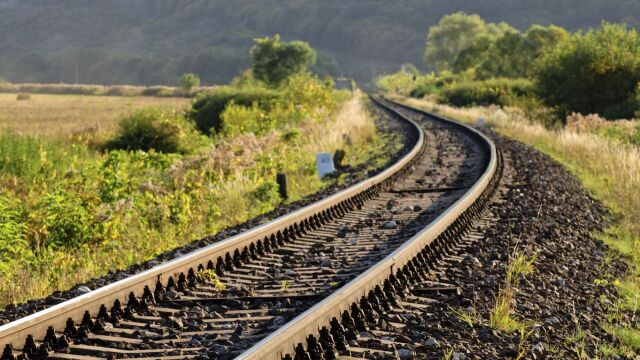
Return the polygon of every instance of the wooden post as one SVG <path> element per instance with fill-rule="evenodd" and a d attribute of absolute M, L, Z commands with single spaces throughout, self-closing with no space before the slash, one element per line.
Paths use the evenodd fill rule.
<path fill-rule="evenodd" d="M 282 173 L 278 173 L 276 177 L 276 181 L 279 187 L 278 190 L 281 198 L 284 200 L 288 199 L 287 188 L 286 175 Z"/>

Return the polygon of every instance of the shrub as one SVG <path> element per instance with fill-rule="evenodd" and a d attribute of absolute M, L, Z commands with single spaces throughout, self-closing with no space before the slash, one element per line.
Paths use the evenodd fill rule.
<path fill-rule="evenodd" d="M 398 72 L 396 73 L 379 77 L 376 79 L 375 84 L 377 88 L 385 92 L 397 93 L 400 94 L 405 95 L 409 93 L 413 87 L 415 79 L 417 75 L 405 72 Z"/>
<path fill-rule="evenodd" d="M 266 112 L 264 111 L 255 103 L 250 106 L 240 106 L 233 101 L 227 105 L 221 116 L 224 127 L 223 131 L 225 135 L 233 136 L 247 132 L 251 132 L 257 135 L 262 135 L 273 127 L 273 122 Z"/>
<path fill-rule="evenodd" d="M 110 150 L 118 149 L 131 151 L 136 150 L 148 151 L 152 149 L 158 152 L 169 153 L 187 153 L 194 147 L 191 142 L 196 135 L 191 124 L 182 117 L 174 112 L 170 112 L 160 109 L 152 108 L 139 111 L 121 121 L 118 132 L 115 137 L 107 142 L 106 148 Z"/>
<path fill-rule="evenodd" d="M 236 88 L 230 87 L 222 87 L 209 93 L 200 96 L 195 100 L 189 113 L 189 117 L 194 120 L 196 126 L 199 130 L 207 135 L 223 131 L 224 126 L 222 116 L 221 116 L 228 104 L 232 102 L 237 105 L 244 106 L 253 106 L 254 103 L 261 108 L 268 109 L 271 102 L 278 96 L 275 91 L 263 88 L 257 87 Z"/>
<path fill-rule="evenodd" d="M 450 84 L 443 87 L 439 101 L 456 106 L 487 105 L 493 104 L 502 106 L 514 104 L 518 98 L 525 98 L 533 96 L 533 89 L 532 84 L 529 80 L 521 79 L 492 79 L 484 81 L 464 81 Z"/>
<path fill-rule="evenodd" d="M 600 28 L 590 31 L 584 35 L 576 34 L 543 57 L 538 64 L 535 74 L 537 91 L 546 104 L 556 108 L 561 116 L 574 112 L 586 114 L 597 113 L 609 119 L 631 118 L 638 109 L 638 101 L 636 97 L 637 86 L 640 81 L 640 35 L 634 30 L 629 30 L 623 25 L 615 25 L 604 23 Z"/>
<path fill-rule="evenodd" d="M 316 51 L 310 47 L 308 43 L 301 41 L 283 42 L 278 34 L 272 38 L 268 37 L 255 40 L 255 44 L 251 49 L 253 74 L 255 78 L 271 86 L 277 87 L 286 80 L 290 76 L 304 72 L 307 66 L 315 64 L 317 59 Z"/>
<path fill-rule="evenodd" d="M 25 100 L 29 100 L 31 99 L 31 95 L 27 93 L 19 93 L 16 98 L 18 101 Z"/>
<path fill-rule="evenodd" d="M 189 91 L 200 86 L 200 79 L 197 74 L 191 73 L 187 73 L 183 74 L 180 80 L 180 88 L 186 91 Z"/>

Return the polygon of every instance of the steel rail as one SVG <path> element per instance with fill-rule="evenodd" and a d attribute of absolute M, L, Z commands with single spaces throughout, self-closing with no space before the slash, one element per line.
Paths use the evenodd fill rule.
<path fill-rule="evenodd" d="M 208 261 L 213 261 L 228 254 L 240 251 L 261 239 L 280 233 L 297 225 L 304 221 L 336 208 L 349 200 L 387 181 L 410 164 L 420 154 L 425 142 L 423 130 L 416 123 L 401 116 L 402 121 L 408 122 L 417 138 L 412 148 L 398 161 L 380 173 L 326 198 L 252 229 L 195 251 L 152 268 L 48 308 L 4 325 L 0 327 L 0 351 L 7 345 L 19 350 L 29 334 L 36 339 L 43 339 L 49 327 L 62 331 L 69 317 L 78 324 L 87 310 L 93 317 L 97 314 L 102 304 L 108 305 L 119 299 L 125 305 L 130 293 L 141 296 L 146 285 L 152 290 L 158 281 L 166 285 L 169 277 L 175 278 L 182 273 L 186 274 L 190 270 L 196 270 L 199 265 L 206 265 Z"/>
<path fill-rule="evenodd" d="M 442 122 L 453 124 L 461 130 L 468 133 L 486 145 L 489 155 L 489 161 L 486 169 L 479 179 L 463 196 L 425 228 L 392 253 L 369 269 L 306 311 L 283 326 L 236 358 L 242 360 L 280 360 L 287 354 L 294 355 L 297 343 L 305 344 L 308 335 L 317 335 L 322 327 L 330 328 L 330 322 L 332 318 L 339 318 L 342 312 L 349 309 L 350 305 L 365 296 L 377 286 L 381 286 L 394 272 L 408 264 L 420 251 L 432 242 L 442 233 L 462 214 L 471 207 L 489 186 L 498 168 L 498 159 L 496 147 L 492 141 L 479 131 L 467 125 L 394 102 L 385 100 L 397 106 L 412 110 Z M 402 117 L 398 112 L 380 102 L 377 102 L 382 106 Z"/>

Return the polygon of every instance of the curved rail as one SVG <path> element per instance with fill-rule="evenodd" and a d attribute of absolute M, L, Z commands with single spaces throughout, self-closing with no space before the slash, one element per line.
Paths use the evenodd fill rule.
<path fill-rule="evenodd" d="M 270 335 L 236 358 L 246 360 L 281 360 L 285 355 L 294 353 L 296 344 L 306 343 L 307 335 L 319 333 L 320 329 L 324 327 L 329 328 L 331 319 L 340 317 L 341 313 L 377 287 L 382 285 L 394 272 L 406 265 L 424 248 L 432 242 L 450 226 L 461 215 L 474 204 L 489 186 L 498 168 L 498 160 L 496 148 L 493 142 L 483 134 L 471 127 L 456 121 L 436 116 L 404 105 L 389 101 L 395 105 L 421 113 L 436 120 L 453 124 L 481 141 L 486 146 L 489 153 L 489 161 L 486 169 L 479 179 L 465 194 L 428 226 L 384 259 L 305 312 Z M 382 106 L 402 117 L 399 113 L 382 103 L 377 103 Z"/>
<path fill-rule="evenodd" d="M 170 276 L 176 278 L 179 274 L 194 271 L 201 265 L 233 255 L 255 244 L 260 239 L 292 230 L 304 221 L 314 219 L 331 210 L 343 206 L 351 199 L 381 186 L 404 169 L 419 155 L 424 144 L 424 135 L 421 128 L 414 121 L 400 117 L 410 124 L 414 132 L 415 142 L 410 151 L 394 164 L 377 175 L 362 181 L 331 196 L 267 223 L 219 242 L 210 245 L 122 280 L 113 283 L 2 326 L 0 326 L 0 349 L 14 345 L 21 346 L 29 334 L 38 339 L 43 338 L 49 327 L 64 329 L 67 319 L 71 318 L 76 323 L 80 321 L 87 310 L 94 317 L 98 312 L 102 304 L 112 304 L 116 299 L 126 304 L 131 292 L 136 296 L 142 296 L 145 286 L 153 289 L 157 281 L 166 284 Z"/>

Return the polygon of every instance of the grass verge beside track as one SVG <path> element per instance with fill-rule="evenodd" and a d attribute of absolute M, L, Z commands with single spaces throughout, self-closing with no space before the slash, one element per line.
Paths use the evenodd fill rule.
<path fill-rule="evenodd" d="M 296 201 L 332 185 L 345 181 L 344 177 L 320 181 L 315 170 L 315 152 L 342 149 L 346 151 L 345 164 L 365 171 L 377 168 L 394 154 L 394 146 L 402 146 L 397 134 L 378 134 L 372 118 L 367 114 L 362 95 L 343 101 L 336 111 L 320 119 L 300 123 L 294 131 L 273 130 L 263 136 L 243 134 L 227 138 L 190 155 L 118 151 L 106 153 L 95 150 L 87 142 L 46 136 L 38 132 L 38 125 L 29 136 L 5 132 L 0 135 L 0 191 L 0 306 L 42 297 L 116 270 L 151 259 L 162 253 L 268 212 L 282 204 L 275 183 L 276 171 L 286 172 L 289 188 L 289 202 Z M 85 118 L 109 116 L 124 98 L 118 98 L 112 107 L 96 108 L 91 116 L 86 107 L 80 106 L 70 120 L 80 125 Z M 34 110 L 33 116 L 18 112 L 7 115 L 13 118 L 23 116 L 23 129 L 28 129 L 29 123 L 50 115 L 48 111 Z M 60 244 L 44 241 L 54 237 L 65 243 Z M 92 97 L 89 101 L 100 101 L 101 97 Z M 24 101 L 37 101 L 37 97 Z"/>

